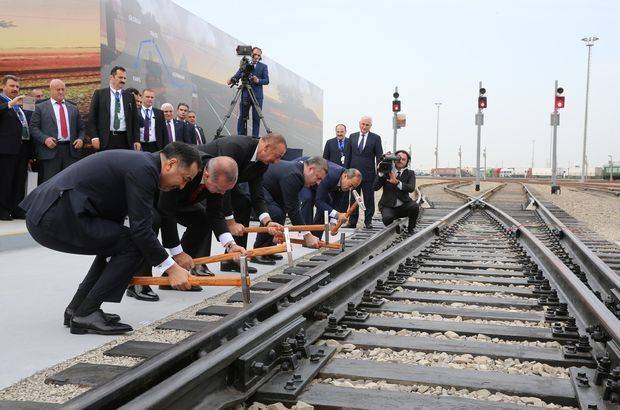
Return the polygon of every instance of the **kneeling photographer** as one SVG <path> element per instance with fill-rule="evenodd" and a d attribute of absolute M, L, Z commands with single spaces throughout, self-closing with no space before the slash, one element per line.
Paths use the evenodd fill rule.
<path fill-rule="evenodd" d="M 418 204 L 412 200 L 409 194 L 415 190 L 415 173 L 407 168 L 410 162 L 410 156 L 408 152 L 404 150 L 398 150 L 395 154 L 387 153 L 382 157 L 377 170 L 377 176 L 374 183 L 374 190 L 376 191 L 383 188 L 383 192 L 379 202 L 379 209 L 381 213 L 383 222 L 385 226 L 389 225 L 396 219 L 404 217 L 409 217 L 408 230 L 409 233 L 413 233 L 416 223 L 419 210 Z"/>

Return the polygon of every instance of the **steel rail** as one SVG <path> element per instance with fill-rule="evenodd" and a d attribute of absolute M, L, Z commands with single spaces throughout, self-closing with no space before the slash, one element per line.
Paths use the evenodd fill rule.
<path fill-rule="evenodd" d="M 590 249 L 562 222 L 534 196 L 530 190 L 523 183 L 523 187 L 526 193 L 533 201 L 539 214 L 547 225 L 555 228 L 561 232 L 559 238 L 561 242 L 565 244 L 575 257 L 577 261 L 595 281 L 600 292 L 614 298 L 616 302 L 620 302 L 620 277 Z"/>
<path fill-rule="evenodd" d="M 311 288 L 324 280 L 323 275 L 328 271 L 334 275 L 341 274 L 376 251 L 378 246 L 387 241 L 398 232 L 399 225 L 394 223 L 351 251 L 342 253 L 316 267 L 309 270 L 298 278 L 271 292 L 268 297 L 257 301 L 233 316 L 222 319 L 219 325 L 209 330 L 196 333 L 168 349 L 109 381 L 88 391 L 65 403 L 63 407 L 69 409 L 84 409 L 117 408 L 193 362 L 206 352 L 219 346 L 226 345 L 238 335 L 243 334 L 244 327 L 270 316 L 287 305 L 289 296 L 295 293 L 301 294 L 307 288 Z M 248 346 L 255 345 L 259 342 L 250 340 Z"/>
<path fill-rule="evenodd" d="M 607 343 L 612 359 L 617 364 L 620 360 L 620 322 L 596 296 L 568 267 L 529 230 L 523 226 L 516 220 L 500 209 L 486 202 L 481 201 L 487 211 L 501 224 L 515 233 L 523 243 L 525 247 L 547 274 L 547 279 L 554 284 L 554 288 L 567 304 L 571 313 L 575 316 L 579 329 L 584 332 L 593 325 L 598 324 L 604 328 L 610 339 Z"/>
<path fill-rule="evenodd" d="M 312 311 L 329 300 L 336 299 L 340 301 L 360 297 L 365 289 L 378 277 L 387 274 L 387 269 L 396 264 L 411 253 L 413 249 L 421 247 L 439 234 L 443 225 L 453 223 L 469 212 L 473 201 L 463 205 L 404 241 L 390 248 L 376 257 L 363 264 L 351 269 L 332 279 L 328 285 L 321 287 L 300 300 L 263 321 L 260 325 L 249 328 L 245 332 L 205 355 L 123 406 L 124 409 L 191 407 L 197 406 L 207 408 L 209 403 L 200 403 L 200 398 L 209 385 L 214 383 L 211 379 L 221 374 L 239 357 L 270 336 L 278 333 L 284 326 Z M 323 325 L 327 326 L 327 320 L 321 320 Z M 318 338 L 319 332 L 314 332 Z"/>

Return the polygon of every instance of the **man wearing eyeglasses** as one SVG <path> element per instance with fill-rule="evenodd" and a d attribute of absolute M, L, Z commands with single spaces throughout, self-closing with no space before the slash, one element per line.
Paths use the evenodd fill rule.
<path fill-rule="evenodd" d="M 254 68 L 249 78 L 250 82 L 258 104 L 261 109 L 263 104 L 263 85 L 269 85 L 269 80 L 268 69 L 267 65 L 261 62 L 262 56 L 262 50 L 255 46 L 252 51 L 252 64 Z M 249 117 L 250 106 L 252 106 L 252 136 L 258 137 L 260 128 L 260 119 L 257 111 L 247 90 L 243 88 L 240 106 L 240 113 L 237 126 L 237 135 L 247 135 L 247 121 Z M 240 68 L 235 75 L 227 82 L 230 85 L 240 80 L 242 73 Z"/>

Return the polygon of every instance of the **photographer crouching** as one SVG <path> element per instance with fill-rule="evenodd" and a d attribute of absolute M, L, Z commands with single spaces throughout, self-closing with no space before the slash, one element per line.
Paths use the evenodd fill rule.
<path fill-rule="evenodd" d="M 240 113 L 237 126 L 237 135 L 247 135 L 247 123 L 250 107 L 252 107 L 252 137 L 259 137 L 260 122 L 262 114 L 261 110 L 264 96 L 262 87 L 269 84 L 268 68 L 266 64 L 259 62 L 262 58 L 262 51 L 259 47 L 237 46 L 237 55 L 251 55 L 252 59 L 251 61 L 244 57 L 242 58 L 239 70 L 232 78 L 228 80 L 227 84 L 233 86 L 241 81 L 242 85 L 249 84 L 253 93 L 250 93 L 248 87 L 244 87 L 242 91 L 240 106 Z"/>
<path fill-rule="evenodd" d="M 387 153 L 382 157 L 377 170 L 377 176 L 374 183 L 374 190 L 377 191 L 383 187 L 383 192 L 378 205 L 382 216 L 382 220 L 385 226 L 389 225 L 396 219 L 404 217 L 409 217 L 408 231 L 411 235 L 415 227 L 419 210 L 418 204 L 408 195 L 415 190 L 415 173 L 407 168 L 410 162 L 410 156 L 408 152 L 404 150 L 398 150 L 395 154 Z"/>

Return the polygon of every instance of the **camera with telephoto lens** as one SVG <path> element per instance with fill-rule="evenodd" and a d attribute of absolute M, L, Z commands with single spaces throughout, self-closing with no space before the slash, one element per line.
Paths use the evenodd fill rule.
<path fill-rule="evenodd" d="M 400 157 L 391 153 L 385 153 L 380 159 L 380 161 L 377 167 L 377 172 L 382 175 L 386 175 L 393 171 L 397 168 L 395 166 L 395 162 L 399 161 Z"/>
<path fill-rule="evenodd" d="M 236 47 L 236 52 L 238 56 L 242 56 L 239 67 L 241 72 L 241 78 L 242 82 L 246 81 L 247 82 L 254 69 L 252 62 L 248 57 L 252 55 L 253 47 L 249 46 L 240 45 Z M 231 87 L 237 85 L 238 81 L 231 77 Z"/>

